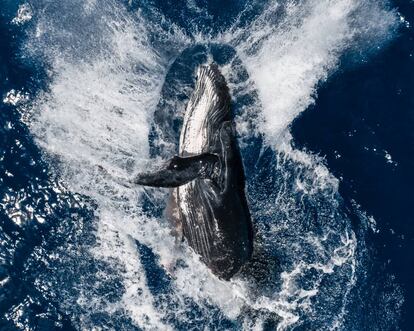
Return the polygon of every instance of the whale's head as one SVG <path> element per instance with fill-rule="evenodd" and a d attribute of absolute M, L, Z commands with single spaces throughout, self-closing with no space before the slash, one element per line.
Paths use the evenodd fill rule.
<path fill-rule="evenodd" d="M 191 155 L 209 152 L 215 152 L 216 146 L 216 139 L 223 122 L 231 120 L 231 99 L 225 79 L 220 72 L 218 66 L 214 63 L 202 65 L 197 69 L 197 75 L 195 88 L 187 106 L 180 138 L 180 155 Z"/>

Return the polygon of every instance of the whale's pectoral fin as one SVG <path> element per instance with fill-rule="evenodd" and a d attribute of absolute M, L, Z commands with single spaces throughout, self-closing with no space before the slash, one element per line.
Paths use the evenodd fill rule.
<path fill-rule="evenodd" d="M 158 171 L 151 173 L 146 173 L 138 174 L 132 181 L 132 183 L 142 185 L 156 187 L 177 187 L 187 183 L 197 178 L 208 178 L 213 173 L 214 169 L 218 163 L 218 156 L 210 153 L 206 153 L 189 157 L 181 157 L 175 156 L 164 164 Z"/>

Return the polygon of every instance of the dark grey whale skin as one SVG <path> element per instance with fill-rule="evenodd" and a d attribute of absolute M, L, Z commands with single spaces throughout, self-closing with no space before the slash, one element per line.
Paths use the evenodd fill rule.
<path fill-rule="evenodd" d="M 196 155 L 180 147 L 180 155 L 173 158 L 165 164 L 163 168 L 153 173 L 140 174 L 132 181 L 136 184 L 160 187 L 173 187 L 169 203 L 167 207 L 169 219 L 176 225 L 177 230 L 215 275 L 228 281 L 250 259 L 253 249 L 253 234 L 251 218 L 245 193 L 245 176 L 241 157 L 235 136 L 231 113 L 231 100 L 226 82 L 215 64 L 200 66 L 196 88 L 190 100 L 186 115 L 187 119 L 193 115 L 192 105 L 196 105 L 203 95 L 206 84 L 202 80 L 209 80 L 213 87 L 213 100 L 206 109 L 205 118 L 203 125 L 206 130 L 205 142 L 200 153 Z M 184 121 L 181 142 L 185 142 L 186 134 L 190 121 Z"/>

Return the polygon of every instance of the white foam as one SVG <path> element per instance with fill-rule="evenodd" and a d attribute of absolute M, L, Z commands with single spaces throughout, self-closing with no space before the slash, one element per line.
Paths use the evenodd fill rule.
<path fill-rule="evenodd" d="M 273 3 L 246 29 L 235 26 L 229 33 L 222 36 L 223 40 L 233 45 L 246 66 L 252 81 L 258 92 L 263 106 L 264 122 L 261 128 L 270 143 L 280 149 L 280 142 L 294 119 L 314 101 L 318 84 L 326 80 L 330 73 L 334 70 L 343 51 L 353 47 L 360 47 L 358 41 L 360 37 L 368 44 L 383 41 L 396 25 L 396 15 L 382 8 L 380 4 L 372 1 L 342 0 L 333 1 L 325 0 L 310 0 L 298 2 L 290 1 L 286 5 L 284 17 L 280 17 L 278 3 Z"/>
<path fill-rule="evenodd" d="M 120 310 L 126 309 L 132 319 L 143 328 L 162 330 L 171 330 L 169 326 L 162 322 L 162 314 L 154 309 L 154 305 L 153 298 L 148 288 L 145 275 L 143 270 L 134 239 L 131 235 L 128 224 L 134 221 L 131 219 L 125 218 L 125 214 L 117 212 L 112 209 L 102 210 L 99 216 L 100 220 L 97 235 L 99 239 L 97 246 L 93 250 L 95 256 L 100 258 L 113 264 L 114 259 L 123 266 L 122 271 L 125 289 L 121 300 L 113 305 L 105 305 L 105 310 L 113 312 Z M 115 224 L 114 217 L 117 221 Z"/>
<path fill-rule="evenodd" d="M 98 202 L 98 245 L 90 251 L 99 259 L 109 261 L 123 276 L 125 291 L 120 303 L 104 305 L 99 297 L 78 300 L 80 304 L 88 306 L 92 302 L 99 303 L 99 307 L 107 312 L 128 311 L 131 318 L 137 325 L 151 329 L 169 329 L 161 320 L 162 314 L 155 309 L 135 245 L 133 241 L 137 239 L 144 243 L 148 242 L 147 236 L 153 230 L 153 226 L 145 227 L 146 218 L 140 218 L 140 207 L 136 205 L 141 191 L 130 190 L 119 185 L 116 178 L 127 178 L 140 168 L 148 157 L 148 145 L 149 121 L 157 103 L 167 67 L 168 59 L 163 58 L 152 47 L 148 37 L 147 24 L 142 18 L 130 16 L 115 3 L 108 1 L 103 4 L 103 12 L 95 12 L 93 17 L 95 30 L 103 42 L 96 48 L 90 49 L 84 44 L 85 50 L 84 59 L 79 58 L 78 50 L 71 48 L 72 39 L 67 45 L 65 38 L 60 39 L 65 32 L 70 33 L 76 26 L 62 26 L 45 29 L 49 16 L 42 17 L 37 23 L 43 33 L 34 32 L 28 51 L 50 62 L 52 68 L 50 90 L 37 98 L 31 109 L 30 128 L 38 143 L 52 160 L 58 162 L 60 177 L 71 190 L 90 196 Z M 58 48 L 53 50 L 41 49 L 44 42 L 48 43 L 55 38 Z M 163 251 L 163 239 L 152 243 Z M 176 31 L 176 42 L 185 40 Z M 101 17 L 107 10 L 114 16 Z M 56 33 L 55 29 L 70 29 Z M 107 172 L 100 171 L 98 166 L 103 167 Z M 157 234 L 163 229 L 158 225 Z M 80 3 L 77 10 L 83 10 Z"/>
<path fill-rule="evenodd" d="M 270 225 L 271 231 L 265 234 L 272 245 L 291 254 L 291 260 L 281 276 L 281 291 L 270 294 L 251 294 L 248 283 L 239 279 L 224 282 L 216 278 L 187 247 L 177 249 L 163 220 L 149 218 L 142 213 L 143 188 L 129 189 L 119 184 L 115 177 L 131 177 L 135 171 L 142 170 L 148 157 L 148 136 L 150 124 L 172 56 L 176 56 L 191 42 L 178 29 L 164 30 L 153 22 L 147 22 L 139 12 L 131 14 L 114 2 L 107 0 L 96 6 L 94 1 L 76 3 L 73 8 L 86 15 L 76 15 L 92 26 L 92 37 L 72 22 L 44 14 L 37 22 L 26 50 L 33 56 L 37 56 L 50 65 L 50 84 L 47 91 L 32 103 L 30 128 L 39 144 L 56 167 L 56 172 L 71 190 L 90 196 L 98 203 L 97 228 L 98 246 L 90 248 L 95 257 L 111 263 L 122 276 L 125 290 L 121 300 L 110 304 L 86 291 L 77 303 L 110 312 L 126 311 L 136 325 L 148 329 L 169 329 L 164 320 L 167 310 L 156 308 L 134 240 L 152 248 L 162 265 L 167 265 L 179 257 L 185 260 L 187 267 L 178 267 L 174 274 L 172 299 L 179 303 L 174 312 L 178 318 L 185 315 L 185 298 L 190 298 L 202 309 L 207 321 L 211 304 L 218 307 L 229 318 L 239 317 L 245 306 L 258 310 L 263 309 L 282 317 L 278 330 L 289 329 L 306 314 L 312 314 L 315 309 L 312 300 L 317 296 L 323 279 L 336 271 L 344 274 L 343 304 L 333 324 L 340 325 L 346 310 L 346 300 L 355 281 L 356 239 L 336 213 L 336 201 L 328 199 L 337 193 L 338 182 L 323 164 L 323 159 L 292 147 L 289 126 L 296 117 L 314 101 L 316 87 L 334 70 L 343 51 L 356 46 L 361 40 L 382 39 L 394 22 L 394 15 L 369 2 L 353 0 L 287 2 L 283 16 L 278 15 L 279 4 L 269 5 L 249 26 L 241 28 L 237 22 L 228 32 L 216 37 L 195 32 L 191 40 L 202 42 L 211 41 L 230 43 L 234 47 L 246 66 L 251 79 L 242 86 L 231 86 L 232 90 L 248 91 L 254 86 L 258 92 L 263 111 L 256 126 L 265 134 L 268 143 L 283 152 L 275 171 L 284 171 L 282 185 L 276 195 L 255 203 L 263 205 L 263 214 L 281 216 L 282 221 Z M 311 232 L 309 238 L 294 238 L 292 233 L 305 233 L 301 205 L 294 204 L 296 194 L 307 200 L 318 194 L 332 210 L 321 216 L 330 220 L 321 233 Z M 311 289 L 300 288 L 300 279 L 309 269 L 316 270 L 318 276 Z M 242 316 L 246 329 L 260 328 L 262 321 L 252 321 Z M 296 165 L 298 174 L 289 174 L 288 161 Z M 154 191 L 152 196 L 162 200 L 166 195 L 164 191 Z M 155 35 L 164 42 L 160 49 L 151 37 Z M 237 128 L 251 128 L 240 118 Z M 290 177 L 295 177 L 294 187 L 290 187 Z M 168 55 L 163 53 L 164 48 L 169 48 Z M 100 171 L 98 166 L 104 167 L 107 172 Z M 94 325 L 82 325 L 90 329 Z"/>
<path fill-rule="evenodd" d="M 3 100 L 3 103 L 8 104 L 15 106 L 18 105 L 18 104 L 29 100 L 29 94 L 21 91 L 16 91 L 15 89 L 11 89 L 6 95 Z"/>
<path fill-rule="evenodd" d="M 13 17 L 12 23 L 17 25 L 21 25 L 32 19 L 33 15 L 32 9 L 28 3 L 23 3 L 25 4 L 21 4 L 18 9 L 17 15 L 14 19 Z"/>

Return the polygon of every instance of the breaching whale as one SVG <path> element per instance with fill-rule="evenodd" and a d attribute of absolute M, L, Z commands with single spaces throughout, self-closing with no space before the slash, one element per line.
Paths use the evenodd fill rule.
<path fill-rule="evenodd" d="M 245 193 L 245 179 L 243 166 L 234 131 L 231 110 L 231 100 L 228 87 L 216 64 L 212 63 L 198 67 L 196 85 L 187 106 L 179 141 L 179 155 L 166 162 L 160 169 L 154 172 L 138 174 L 131 182 L 141 185 L 172 188 L 167 208 L 167 216 L 175 225 L 181 235 L 212 271 L 216 275 L 226 280 L 230 279 L 251 257 L 253 249 L 253 234 L 251 218 Z"/>

